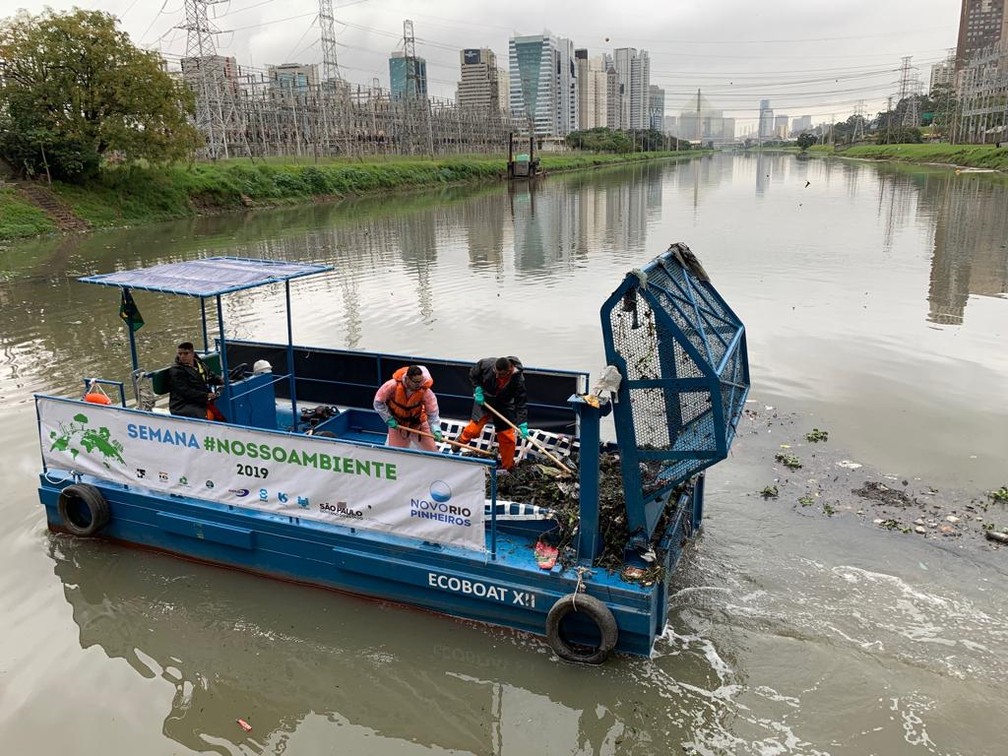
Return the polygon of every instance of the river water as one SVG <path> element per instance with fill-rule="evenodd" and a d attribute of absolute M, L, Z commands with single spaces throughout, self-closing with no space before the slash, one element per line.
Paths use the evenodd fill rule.
<path fill-rule="evenodd" d="M 497 185 L 215 218 L 24 243 L 0 251 L 0 420 L 6 445 L 0 540 L 0 739 L 4 753 L 258 753 L 981 754 L 1001 752 L 1008 686 L 1008 553 L 987 542 L 881 529 L 856 503 L 839 512 L 756 495 L 769 482 L 800 492 L 859 470 L 959 513 L 982 512 L 986 492 L 1008 484 L 1008 183 L 989 175 L 752 155 L 718 157 L 548 177 L 535 187 Z M 674 577 L 671 620 L 651 659 L 614 658 L 601 669 L 560 664 L 538 639 L 114 546 L 49 534 L 35 489 L 40 461 L 32 392 L 77 392 L 83 375 L 125 378 L 130 356 L 114 290 L 76 283 L 81 274 L 217 254 L 331 262 L 333 272 L 294 284 L 295 342 L 469 359 L 509 352 L 536 366 L 599 371 L 603 365 L 598 308 L 626 273 L 678 240 L 689 244 L 747 327 L 753 383 L 750 408 L 731 456 L 708 475 L 706 528 Z M 178 341 L 197 336 L 198 303 L 140 294 L 140 357 L 145 368 L 167 364 Z M 227 318 L 236 336 L 285 340 L 282 292 L 255 290 L 226 299 Z M 814 427 L 828 430 L 818 469 L 790 475 L 772 460 L 782 441 L 811 459 L 801 436 Z M 985 519 L 1008 527 L 1008 513 L 994 505 Z"/>

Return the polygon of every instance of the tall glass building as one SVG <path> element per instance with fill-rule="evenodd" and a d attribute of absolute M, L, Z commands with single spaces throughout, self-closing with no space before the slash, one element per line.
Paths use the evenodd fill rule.
<path fill-rule="evenodd" d="M 578 84 L 572 40 L 554 37 L 545 32 L 541 35 L 511 37 L 509 44 L 510 109 L 514 117 L 525 119 L 529 122 L 534 133 L 539 136 L 564 136 L 578 128 L 577 110 Z"/>
<path fill-rule="evenodd" d="M 408 60 L 402 51 L 392 52 L 389 60 L 390 92 L 392 99 L 404 99 L 418 96 L 426 98 L 428 90 L 426 63 L 425 59 L 418 57 Z M 409 62 L 413 63 L 411 76 Z"/>

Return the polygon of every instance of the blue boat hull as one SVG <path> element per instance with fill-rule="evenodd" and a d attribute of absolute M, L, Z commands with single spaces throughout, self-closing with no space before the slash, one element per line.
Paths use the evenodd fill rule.
<path fill-rule="evenodd" d="M 539 569 L 533 554 L 534 534 L 498 526 L 496 557 L 456 548 L 268 513 L 117 485 L 85 476 L 79 482 L 94 486 L 108 503 L 110 519 L 96 536 L 216 565 L 426 609 L 442 614 L 503 626 L 541 636 L 545 635 L 547 613 L 560 598 L 581 589 L 602 601 L 614 615 L 618 629 L 617 651 L 648 656 L 665 623 L 667 590 L 663 579 L 647 587 L 596 567 L 581 576 L 576 569 Z M 693 530 L 690 524 L 694 503 L 689 499 L 665 534 L 664 580 L 668 578 Z M 52 483 L 56 470 L 40 477 L 39 495 L 51 530 L 66 531 L 58 506 L 60 491 L 74 480 Z M 586 643 L 591 643 L 593 628 L 585 621 L 583 629 L 574 624 L 570 634 L 584 633 Z"/>

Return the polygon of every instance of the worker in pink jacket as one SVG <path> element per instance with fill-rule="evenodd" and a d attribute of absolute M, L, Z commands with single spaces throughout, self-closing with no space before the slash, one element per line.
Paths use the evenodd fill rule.
<path fill-rule="evenodd" d="M 408 448 L 413 442 L 423 450 L 437 452 L 436 443 L 443 439 L 437 399 L 432 389 L 433 381 L 426 367 L 417 364 L 396 370 L 391 379 L 383 384 L 376 393 L 373 406 L 388 426 L 387 445 L 399 448 Z M 413 432 L 418 430 L 427 435 Z"/>

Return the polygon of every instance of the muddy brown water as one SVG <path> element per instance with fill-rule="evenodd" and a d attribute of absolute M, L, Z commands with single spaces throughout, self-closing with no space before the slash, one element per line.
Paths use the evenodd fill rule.
<path fill-rule="evenodd" d="M 721 155 L 697 161 L 551 176 L 534 188 L 495 186 L 206 219 L 17 244 L 0 251 L 0 414 L 6 453 L 0 539 L 0 738 L 5 753 L 425 753 L 982 754 L 999 752 L 1008 675 L 1007 552 L 982 538 L 984 523 L 1008 524 L 1008 514 L 985 494 L 1007 484 L 1008 430 L 1008 186 L 998 177 L 762 155 Z M 334 272 L 294 287 L 295 341 L 468 359 L 516 353 L 528 364 L 599 372 L 603 366 L 598 307 L 627 272 L 677 240 L 690 245 L 747 328 L 754 389 L 731 456 L 708 475 L 705 529 L 674 577 L 669 624 L 651 659 L 616 658 L 600 670 L 563 665 L 538 641 L 521 635 L 47 532 L 34 487 L 40 459 L 31 393 L 77 391 L 83 375 L 124 376 L 129 353 L 114 291 L 74 283 L 81 274 L 218 253 L 330 262 Z M 149 368 L 168 363 L 175 343 L 194 336 L 195 303 L 141 296 L 140 361 Z M 239 337 L 285 339 L 281 294 L 253 290 L 226 301 L 228 318 Z M 794 455 L 803 467 L 788 470 L 776 455 Z M 825 443 L 805 440 L 814 427 L 829 432 Z"/>

